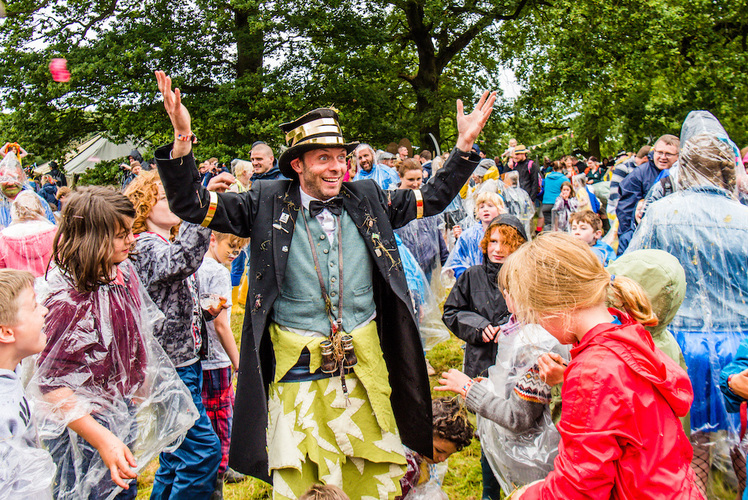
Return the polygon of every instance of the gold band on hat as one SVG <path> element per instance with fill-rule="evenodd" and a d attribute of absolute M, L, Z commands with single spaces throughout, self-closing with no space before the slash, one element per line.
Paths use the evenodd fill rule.
<path fill-rule="evenodd" d="M 341 142 L 342 140 L 342 132 L 338 123 L 334 118 L 321 118 L 307 123 L 296 128 L 290 131 L 286 134 L 286 143 L 291 147 L 292 147 L 301 142 L 311 142 L 303 140 L 305 137 L 309 137 L 314 135 L 327 134 L 336 134 L 341 136 Z"/>
<path fill-rule="evenodd" d="M 209 192 L 210 199 L 210 203 L 206 214 L 203 220 L 200 225 L 203 227 L 208 227 L 212 220 L 215 214 L 217 206 L 218 200 L 217 193 L 212 191 Z"/>

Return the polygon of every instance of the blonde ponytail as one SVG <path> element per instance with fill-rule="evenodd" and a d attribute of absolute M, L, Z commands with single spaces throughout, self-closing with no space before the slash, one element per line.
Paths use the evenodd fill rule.
<path fill-rule="evenodd" d="M 593 307 L 604 303 L 611 296 L 614 305 L 623 309 L 637 321 L 646 326 L 656 325 L 658 320 L 652 311 L 651 303 L 647 295 L 637 282 L 625 277 L 613 277 L 607 272 L 598 258 L 587 245 L 565 233 L 553 232 L 542 234 L 534 240 L 523 245 L 508 257 L 501 269 L 499 280 L 501 288 L 507 290 L 512 299 L 515 314 L 519 320 L 528 323 L 538 323 L 540 318 L 567 317 L 572 310 Z"/>
<path fill-rule="evenodd" d="M 651 302 L 647 294 L 637 282 L 627 277 L 612 275 L 610 279 L 610 302 L 616 308 L 625 310 L 635 320 L 639 323 L 645 326 L 656 326 L 659 320 L 653 311 Z"/>

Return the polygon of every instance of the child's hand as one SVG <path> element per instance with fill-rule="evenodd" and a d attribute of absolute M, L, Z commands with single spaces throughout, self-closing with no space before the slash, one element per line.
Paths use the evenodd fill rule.
<path fill-rule="evenodd" d="M 135 479 L 138 475 L 131 469 L 137 466 L 135 459 L 128 447 L 112 433 L 108 430 L 103 432 L 97 445 L 97 449 L 104 463 L 110 470 L 112 481 L 120 487 L 125 489 L 129 489 L 129 485 L 124 479 Z"/>
<path fill-rule="evenodd" d="M 444 372 L 438 382 L 439 382 L 440 386 L 433 387 L 435 391 L 449 391 L 461 394 L 463 393 L 463 387 L 470 381 L 470 377 L 458 370 L 454 369 L 450 369 L 448 372 Z"/>
<path fill-rule="evenodd" d="M 482 338 L 485 343 L 489 343 L 489 342 L 493 341 L 497 334 L 500 330 L 500 326 L 489 325 L 484 328 L 482 334 Z"/>
<path fill-rule="evenodd" d="M 744 399 L 748 399 L 748 369 L 733 375 L 729 379 L 728 385 L 731 391 L 740 397 Z"/>
<path fill-rule="evenodd" d="M 538 358 L 538 363 L 540 370 L 540 376 L 543 381 L 550 386 L 553 386 L 563 382 L 563 375 L 567 365 L 566 361 L 559 355 L 555 353 L 546 353 Z"/>
<path fill-rule="evenodd" d="M 453 233 L 455 240 L 459 239 L 462 233 L 462 229 L 461 226 L 457 225 L 456 224 L 453 228 Z"/>

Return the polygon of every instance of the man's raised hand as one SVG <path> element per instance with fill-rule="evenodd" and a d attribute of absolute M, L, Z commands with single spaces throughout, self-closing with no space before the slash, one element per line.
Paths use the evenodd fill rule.
<path fill-rule="evenodd" d="M 191 127 L 191 118 L 187 109 L 181 102 L 181 94 L 179 89 L 172 90 L 172 80 L 162 71 L 155 72 L 159 90 L 164 98 L 164 106 L 169 116 L 174 129 L 175 137 L 180 136 L 188 136 L 192 134 Z M 184 156 L 191 151 L 191 141 L 185 141 L 175 140 L 174 148 L 172 154 L 174 158 Z"/>
<path fill-rule="evenodd" d="M 470 151 L 476 139 L 482 130 L 491 114 L 497 96 L 496 92 L 485 91 L 481 97 L 473 112 L 467 115 L 464 114 L 463 104 L 461 100 L 457 99 L 457 126 L 459 135 L 456 145 L 459 150 L 466 152 Z"/>

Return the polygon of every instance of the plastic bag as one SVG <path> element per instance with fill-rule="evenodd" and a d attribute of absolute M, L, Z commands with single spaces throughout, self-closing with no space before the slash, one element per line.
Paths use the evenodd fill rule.
<path fill-rule="evenodd" d="M 560 436 L 551 418 L 550 410 L 547 405 L 541 417 L 536 423 L 535 427 L 523 433 L 515 433 L 481 416 L 477 416 L 477 426 L 482 448 L 493 471 L 503 490 L 507 492 L 515 488 L 546 477 L 553 468 L 553 462 L 558 453 L 558 447 Z M 507 400 L 511 397 L 517 384 L 536 363 L 539 356 L 552 351 L 564 353 L 567 360 L 569 351 L 562 347 L 554 337 L 537 325 L 527 325 L 518 329 L 507 328 L 498 340 L 496 364 L 489 369 L 489 377 L 481 383 L 500 398 Z"/>
<path fill-rule="evenodd" d="M 436 481 L 431 480 L 413 488 L 403 500 L 449 500 L 449 498 Z"/>
<path fill-rule="evenodd" d="M 30 447 L 19 440 L 5 440 L 0 443 L 0 465 L 0 498 L 12 500 L 43 500 L 52 499 L 52 483 L 54 479 L 56 467 L 49 453 L 42 449 Z"/>
<path fill-rule="evenodd" d="M 36 370 L 26 391 L 33 404 L 40 439 L 50 452 L 58 467 L 55 495 L 60 499 L 87 498 L 93 492 L 101 498 L 113 498 L 121 489 L 112 482 L 109 471 L 96 450 L 66 426 L 73 421 L 89 414 L 130 448 L 137 462 L 136 473 L 141 472 L 158 453 L 176 449 L 199 416 L 189 391 L 179 377 L 172 363 L 153 335 L 153 323 L 164 318 L 143 287 L 132 264 L 126 261 L 117 267 L 117 276 L 114 282 L 90 293 L 79 293 L 57 268 L 49 272 L 46 293 L 40 298 L 49 310 L 44 327 L 48 338 L 47 346 L 38 359 Z"/>
<path fill-rule="evenodd" d="M 632 239 L 627 251 L 652 248 L 664 250 L 678 258 L 685 270 L 687 287 L 684 301 L 669 327 L 676 338 L 683 352 L 694 391 L 694 400 L 691 410 L 691 432 L 727 430 L 734 439 L 739 429 L 739 415 L 728 413 L 718 385 L 721 369 L 731 362 L 740 343 L 748 334 L 748 247 L 744 244 L 748 230 L 748 208 L 735 201 L 736 186 L 736 172 L 734 152 L 724 131 L 716 120 L 705 112 L 691 112 L 682 127 L 680 164 L 677 181 L 680 190 L 651 204 Z"/>

